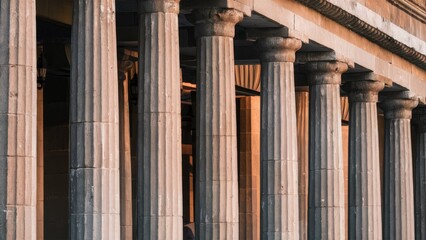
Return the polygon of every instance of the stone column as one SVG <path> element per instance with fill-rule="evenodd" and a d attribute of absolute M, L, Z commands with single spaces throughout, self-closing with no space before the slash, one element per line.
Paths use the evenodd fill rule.
<path fill-rule="evenodd" d="M 374 239 L 378 240 L 382 239 L 381 198 L 379 157 L 378 127 L 377 120 L 377 110 L 378 92 L 384 88 L 384 83 L 379 81 L 362 80 L 349 82 L 346 86 L 349 92 L 350 111 L 349 116 L 349 190 L 348 198 L 349 216 L 349 239 Z"/>
<path fill-rule="evenodd" d="M 130 140 L 130 124 L 128 87 L 129 80 L 127 72 L 121 72 L 118 84 L 119 114 L 119 132 L 120 166 L 120 222 L 121 240 L 132 240 L 132 217 L 133 213 L 132 208 L 132 174 Z"/>
<path fill-rule="evenodd" d="M 115 1 L 107 0 L 89 1 L 79 0 L 74 2 L 74 11 L 72 31 L 72 59 L 70 91 L 70 222 L 70 239 L 120 239 L 119 168 L 118 94 L 116 41 L 115 22 Z"/>
<path fill-rule="evenodd" d="M 340 90 L 341 74 L 347 70 L 348 64 L 337 61 L 327 61 L 323 62 L 311 62 L 307 64 L 308 80 L 310 85 L 309 112 L 309 186 L 308 239 L 345 239 L 344 181 L 343 176 L 343 166 L 341 124 Z"/>
<path fill-rule="evenodd" d="M 410 92 L 403 92 L 391 98 L 387 99 L 381 102 L 381 107 L 385 113 L 385 152 L 383 202 L 383 239 L 414 239 L 414 212 L 412 158 L 411 134 L 410 121 L 412 113 L 412 109 L 417 106 L 418 102 L 414 96 L 410 96 Z"/>
<path fill-rule="evenodd" d="M 238 170 L 239 178 L 238 182 L 239 188 L 239 239 L 244 240 L 256 240 L 260 239 L 260 96 L 241 97 L 240 99 L 239 120 L 239 172 Z"/>
<path fill-rule="evenodd" d="M 237 143 L 234 61 L 234 46 L 233 42 L 235 24 L 243 19 L 243 13 L 232 9 L 209 8 L 196 10 L 192 13 L 196 24 L 197 50 L 197 112 L 196 187 L 196 207 L 195 212 L 196 230 L 196 239 L 239 239 L 238 216 L 239 212 L 238 203 Z"/>
<path fill-rule="evenodd" d="M 308 240 L 308 175 L 309 167 L 308 163 L 309 159 L 309 114 L 309 94 L 308 89 L 302 89 L 297 91 L 296 92 L 296 109 L 297 131 L 298 165 L 298 176 L 299 212 L 299 240 Z"/>
<path fill-rule="evenodd" d="M 415 117 L 413 119 L 415 124 L 416 140 L 416 152 L 414 176 L 414 183 L 415 209 L 415 235 L 416 239 L 422 240 L 426 239 L 426 178 L 426 113 L 425 109 L 418 109 L 421 111 L 416 111 Z"/>
<path fill-rule="evenodd" d="M 36 130 L 36 114 L 37 110 L 36 99 L 37 94 L 36 83 L 36 37 L 35 0 L 16 0 L 14 1 L 0 1 L 0 126 L 0 239 L 36 239 L 36 195 L 37 191 Z"/>
<path fill-rule="evenodd" d="M 297 134 L 294 77 L 294 69 L 295 53 L 302 45 L 301 41 L 294 38 L 272 37 L 258 40 L 258 46 L 261 53 L 260 59 L 262 64 L 261 101 L 261 239 L 299 239 L 298 189 Z"/>
<path fill-rule="evenodd" d="M 179 45 L 178 17 L 179 9 L 179 1 L 161 0 L 140 1 L 141 6 L 140 23 L 140 48 L 139 69 L 138 132 L 138 188 L 138 239 L 181 239 L 183 235 L 182 168 L 180 78 Z"/>

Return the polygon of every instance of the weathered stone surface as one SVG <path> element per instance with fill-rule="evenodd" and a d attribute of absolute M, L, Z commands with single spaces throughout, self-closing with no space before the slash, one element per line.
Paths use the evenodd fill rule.
<path fill-rule="evenodd" d="M 349 93 L 350 112 L 349 115 L 349 192 L 348 196 L 349 216 L 349 239 L 382 239 L 381 191 L 380 184 L 379 147 L 377 116 L 377 110 L 378 92 L 384 88 L 384 82 L 364 80 L 360 81 L 349 82 L 346 86 Z"/>
<path fill-rule="evenodd" d="M 200 9 L 194 11 L 194 16 L 198 41 L 197 48 L 198 65 L 197 70 L 197 129 L 196 196 L 196 211 L 195 215 L 196 225 L 196 239 L 239 239 L 238 213 L 238 180 L 236 122 L 235 89 L 234 60 L 234 49 L 233 40 L 235 24 L 242 19 L 243 13 L 230 9 Z"/>
<path fill-rule="evenodd" d="M 293 38 L 272 37 L 257 40 L 261 54 L 260 58 L 262 63 L 261 104 L 261 239 L 299 239 L 298 189 L 297 129 L 296 122 L 296 113 L 294 79 L 294 67 L 295 53 L 301 46 L 301 41 Z"/>
<path fill-rule="evenodd" d="M 307 64 L 308 80 L 310 85 L 309 94 L 309 187 L 308 239 L 345 239 L 345 225 L 343 163 L 342 150 L 341 119 L 340 96 L 340 90 L 341 74 L 347 70 L 347 64 L 341 62 L 332 61 L 328 62 L 311 62 Z"/>
<path fill-rule="evenodd" d="M 426 121 L 425 108 L 420 111 L 416 111 L 413 117 L 414 127 L 416 135 L 416 145 L 415 149 L 416 151 L 414 165 L 415 163 L 414 176 L 414 180 L 415 212 L 415 237 L 422 240 L 426 239 L 426 175 Z"/>
<path fill-rule="evenodd" d="M 36 63 L 35 0 L 16 0 L 14 1 L 0 1 L 0 126 L 0 239 L 27 239 L 31 240 L 36 239 L 36 193 L 37 186 L 36 135 L 36 95 Z"/>
<path fill-rule="evenodd" d="M 117 66 L 115 22 L 115 2 L 110 0 L 86 1 L 80 0 L 74 2 L 74 11 L 72 37 L 72 59 L 70 93 L 70 239 L 120 239 L 119 170 L 119 152 Z"/>
<path fill-rule="evenodd" d="M 238 181 L 239 189 L 239 240 L 256 240 L 260 239 L 260 96 L 241 97 L 240 99 L 239 120 L 239 158 L 238 171 L 239 177 Z"/>
<path fill-rule="evenodd" d="M 147 0 L 140 14 L 140 57 L 139 66 L 140 72 L 139 77 L 138 124 L 138 217 L 138 239 L 181 239 L 183 234 L 182 183 L 181 110 L 180 101 L 180 77 L 178 20 L 177 13 L 178 1 L 164 1 L 165 6 L 171 3 L 171 8 L 157 8 L 156 4 L 162 1 L 153 1 L 147 5 Z"/>
<path fill-rule="evenodd" d="M 296 108 L 297 130 L 298 163 L 298 181 L 299 185 L 298 189 L 299 201 L 299 240 L 308 240 L 308 192 L 309 152 L 309 93 L 306 88 L 306 91 L 301 90 L 296 92 Z"/>
<path fill-rule="evenodd" d="M 418 102 L 415 97 L 402 97 L 398 97 L 385 99 L 379 104 L 385 113 L 385 153 L 384 166 L 383 213 L 383 239 L 414 239 L 414 217 L 413 180 L 411 142 L 411 133 L 410 122 L 412 109 L 417 106 Z"/>

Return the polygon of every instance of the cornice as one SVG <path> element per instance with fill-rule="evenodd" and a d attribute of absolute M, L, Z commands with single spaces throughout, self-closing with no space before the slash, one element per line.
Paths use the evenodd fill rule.
<path fill-rule="evenodd" d="M 420 6 L 414 2 L 409 0 L 389 0 L 387 1 L 398 7 L 404 11 L 408 13 L 408 14 L 424 23 L 426 23 L 426 8 L 421 6 Z"/>
<path fill-rule="evenodd" d="M 398 55 L 423 69 L 426 69 L 426 55 L 421 53 L 401 42 L 395 39 L 382 31 L 350 13 L 335 5 L 326 0 L 295 0 L 317 11 L 323 15 L 352 30 L 353 31 L 384 48 Z"/>

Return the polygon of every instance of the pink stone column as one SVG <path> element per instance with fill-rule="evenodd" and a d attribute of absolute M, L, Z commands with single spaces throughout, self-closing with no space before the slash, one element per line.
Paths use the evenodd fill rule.
<path fill-rule="evenodd" d="M 21 239 L 32 240 L 36 239 L 36 229 L 37 225 L 36 216 L 37 182 L 36 135 L 37 94 L 36 83 L 36 12 L 34 0 L 16 0 L 12 1 L 0 1 L 0 137 L 0 239 Z"/>
<path fill-rule="evenodd" d="M 385 111 L 385 153 L 384 166 L 383 213 L 383 239 L 389 240 L 398 239 L 414 239 L 415 235 L 413 181 L 411 134 L 411 129 L 410 122 L 412 115 L 412 109 L 416 107 L 418 103 L 416 96 L 413 96 L 410 92 L 406 91 L 394 95 L 381 102 L 380 107 Z"/>
<path fill-rule="evenodd" d="M 115 0 L 96 0 L 92 1 L 76 0 L 74 4 L 74 10 L 72 32 L 72 58 L 70 90 L 70 240 L 92 239 L 113 240 L 120 239 L 120 217 L 119 154 L 118 95 L 118 85 L 115 19 Z"/>
<path fill-rule="evenodd" d="M 243 14 L 238 11 L 231 9 L 208 8 L 193 11 L 196 26 L 197 48 L 197 114 L 196 121 L 197 125 L 196 164 L 196 207 L 195 211 L 196 231 L 196 238 L 205 240 L 214 239 L 239 239 L 238 212 L 238 181 L 237 148 L 236 112 L 235 93 L 234 56 L 234 44 L 235 24 L 242 20 Z"/>
<path fill-rule="evenodd" d="M 294 69 L 295 53 L 302 45 L 301 41 L 295 38 L 269 37 L 256 40 L 261 53 L 260 58 L 262 65 L 261 100 L 261 239 L 299 239 L 299 234 L 298 174 L 296 109 L 294 79 Z"/>
<path fill-rule="evenodd" d="M 169 0 L 149 0 L 140 2 L 141 10 L 140 14 L 139 79 L 138 85 L 139 89 L 138 110 L 138 141 L 137 146 L 138 158 L 138 239 L 162 239 L 167 240 L 182 239 L 183 233 L 182 172 L 181 116 L 181 102 L 178 19 L 179 7 L 179 1 Z"/>

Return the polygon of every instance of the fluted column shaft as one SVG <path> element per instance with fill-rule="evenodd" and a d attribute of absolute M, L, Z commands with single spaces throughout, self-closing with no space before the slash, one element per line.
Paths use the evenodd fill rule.
<path fill-rule="evenodd" d="M 37 176 L 36 171 L 37 167 L 36 154 L 36 114 L 37 110 L 36 99 L 36 63 L 35 0 L 15 0 L 13 1 L 0 1 L 0 126 L 0 239 L 36 239 L 36 202 Z"/>
<path fill-rule="evenodd" d="M 138 130 L 138 239 L 182 239 L 183 234 L 182 181 L 181 124 L 179 41 L 178 21 L 179 1 L 141 1 L 140 30 L 140 55 L 139 64 L 140 72 L 139 77 Z"/>
<path fill-rule="evenodd" d="M 371 239 L 378 240 L 382 239 L 381 202 L 379 151 L 378 129 L 377 118 L 377 110 L 378 92 L 384 88 L 384 82 L 364 80 L 366 81 L 356 81 L 348 83 L 350 109 L 349 118 L 349 191 L 348 197 L 349 215 L 349 239 Z"/>
<path fill-rule="evenodd" d="M 307 89 L 304 91 L 296 91 L 296 109 L 297 131 L 298 164 L 298 184 L 299 206 L 299 240 L 308 240 L 308 191 L 309 153 L 309 93 Z"/>
<path fill-rule="evenodd" d="M 415 235 L 416 239 L 422 240 L 426 239 L 426 178 L 426 116 L 424 110 L 421 116 L 417 116 L 415 123 L 416 127 L 415 129 L 416 135 L 416 154 L 414 176 L 414 180 L 415 212 Z"/>
<path fill-rule="evenodd" d="M 410 126 L 411 110 L 417 106 L 417 100 L 413 99 L 391 99 L 381 102 L 381 107 L 385 112 L 385 157 L 384 162 L 383 217 L 383 239 L 414 239 L 414 215 L 413 182 L 411 142 L 411 130 Z"/>
<path fill-rule="evenodd" d="M 232 9 L 221 9 L 212 8 L 208 9 L 198 9 L 193 13 L 196 25 L 197 49 L 197 114 L 196 121 L 197 125 L 196 174 L 196 207 L 195 211 L 196 231 L 196 239 L 238 239 L 238 216 L 239 212 L 238 203 L 238 180 L 236 122 L 234 61 L 233 41 L 235 24 L 243 19 L 242 13 Z"/>
<path fill-rule="evenodd" d="M 308 235 L 309 239 L 345 239 L 345 225 L 343 164 L 342 149 L 341 123 L 340 90 L 341 74 L 347 70 L 348 66 L 344 63 L 335 61 L 337 62 L 312 62 L 307 64 L 308 76 L 308 80 L 310 85 L 309 112 L 309 188 Z"/>
<path fill-rule="evenodd" d="M 299 239 L 298 191 L 297 134 L 294 77 L 294 69 L 295 51 L 301 47 L 301 41 L 293 38 L 272 37 L 257 40 L 261 55 L 262 69 L 261 86 L 261 239 Z"/>
<path fill-rule="evenodd" d="M 119 168 L 118 85 L 115 21 L 115 0 L 103 0 L 91 1 L 79 0 L 74 2 L 74 11 L 72 31 L 72 59 L 70 91 L 70 183 L 70 239 L 120 239 Z"/>

